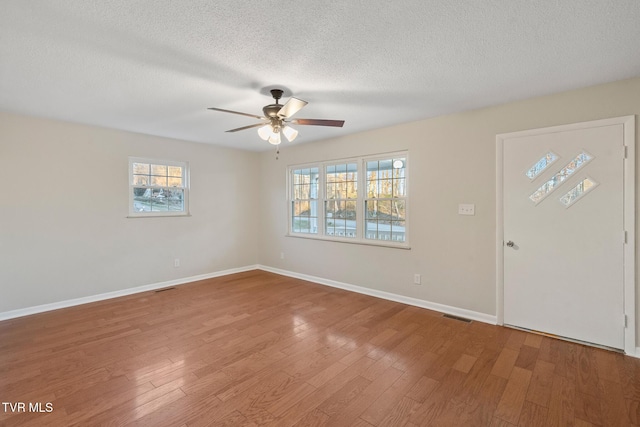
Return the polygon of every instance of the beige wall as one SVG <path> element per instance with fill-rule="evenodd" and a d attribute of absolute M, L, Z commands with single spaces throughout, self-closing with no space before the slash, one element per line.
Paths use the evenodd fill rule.
<path fill-rule="evenodd" d="M 89 296 L 255 264 L 259 258 L 256 248 L 256 203 L 258 154 L 219 148 L 212 146 L 93 127 L 0 113 L 0 181 L 3 193 L 0 212 L 0 313 L 13 310 Z M 191 217 L 128 219 L 128 156 L 189 161 L 191 170 Z M 180 258 L 181 266 L 175 269 L 173 260 Z"/>
<path fill-rule="evenodd" d="M 267 209 L 262 217 L 261 250 L 261 263 L 273 267 L 456 307 L 491 315 L 496 315 L 495 235 L 496 227 L 496 134 L 611 117 L 640 114 L 640 78 L 451 115 L 439 117 L 312 144 L 288 147 L 283 143 L 279 160 L 275 161 L 272 153 L 263 153 L 261 158 L 263 190 L 261 202 Z M 286 237 L 285 171 L 287 165 L 322 160 L 394 151 L 408 148 L 410 159 L 410 250 L 404 250 Z M 457 214 L 458 203 L 475 203 L 476 216 L 461 216 Z M 413 285 L 413 273 L 422 274 L 422 286 Z M 280 259 L 280 252 L 285 252 L 285 260 Z M 305 129 L 299 129 L 303 138 Z"/>
<path fill-rule="evenodd" d="M 4 195 L 0 212 L 0 313 L 8 311 L 240 267 L 259 264 L 495 316 L 495 138 L 495 134 L 611 117 L 640 114 L 640 78 L 451 115 L 314 143 L 282 147 L 279 161 L 272 152 L 248 153 L 206 145 L 9 114 L 0 113 L 0 177 Z M 286 165 L 393 151 L 408 149 L 410 157 L 410 250 L 405 250 L 286 237 Z M 190 161 L 191 169 L 191 218 L 127 219 L 127 177 L 128 155 Z M 476 216 L 458 216 L 458 203 L 475 203 Z M 413 273 L 421 273 L 423 286 L 413 285 Z M 181 258 L 182 267 L 173 268 L 173 258 Z"/>

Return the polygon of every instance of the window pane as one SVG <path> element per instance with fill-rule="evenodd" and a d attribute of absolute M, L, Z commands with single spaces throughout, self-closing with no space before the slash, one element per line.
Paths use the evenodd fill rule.
<path fill-rule="evenodd" d="M 316 199 L 318 196 L 318 168 L 309 168 L 305 169 L 292 170 L 293 178 L 293 199 Z"/>
<path fill-rule="evenodd" d="M 168 203 L 167 198 L 165 192 L 161 190 L 160 192 L 156 193 L 154 192 L 155 196 L 150 200 L 152 201 L 151 208 L 152 212 L 162 211 L 164 212 L 168 211 Z"/>
<path fill-rule="evenodd" d="M 378 201 L 374 200 L 367 200 L 365 203 L 366 217 L 367 219 L 376 217 L 377 207 Z"/>
<path fill-rule="evenodd" d="M 406 158 L 399 158 L 384 160 L 367 162 L 367 198 L 383 198 L 402 197 L 406 196 L 406 180 L 405 176 L 406 168 Z"/>
<path fill-rule="evenodd" d="M 404 178 L 393 179 L 393 197 L 402 197 L 406 196 L 406 182 Z"/>
<path fill-rule="evenodd" d="M 347 197 L 346 184 L 341 178 L 336 184 L 336 193 L 337 197 L 341 199 L 346 199 Z"/>
<path fill-rule="evenodd" d="M 293 203 L 293 212 L 294 216 L 299 216 L 304 215 L 309 216 L 309 202 L 307 201 L 296 201 L 294 202 Z"/>
<path fill-rule="evenodd" d="M 392 164 L 393 168 L 393 177 L 396 178 L 403 178 L 405 177 L 406 165 L 406 161 L 403 157 L 399 159 L 394 159 Z"/>
<path fill-rule="evenodd" d="M 377 184 L 377 180 L 371 180 L 367 181 L 367 197 L 370 198 L 377 198 L 378 192 Z"/>
<path fill-rule="evenodd" d="M 168 186 L 173 187 L 182 187 L 182 178 L 175 177 L 171 177 L 169 178 L 168 179 Z"/>
<path fill-rule="evenodd" d="M 335 217 L 334 219 L 336 209 L 335 205 L 341 202 L 331 201 L 327 201 L 325 204 L 325 235 L 336 235 L 335 224 Z"/>
<path fill-rule="evenodd" d="M 377 207 L 376 218 L 380 221 L 387 221 L 391 219 L 392 209 L 392 203 L 390 200 L 378 201 Z"/>
<path fill-rule="evenodd" d="M 357 181 L 354 176 L 354 179 L 349 181 L 347 184 L 347 198 L 354 199 L 358 198 L 357 197 Z"/>
<path fill-rule="evenodd" d="M 317 201 L 292 201 L 292 224 L 291 228 L 293 232 L 306 233 L 317 233 Z"/>
<path fill-rule="evenodd" d="M 348 164 L 343 164 L 327 166 L 325 179 L 326 183 L 326 199 L 338 199 L 357 198 L 357 163 L 346 163 Z"/>
<path fill-rule="evenodd" d="M 151 185 L 155 186 L 159 186 L 166 187 L 167 185 L 167 177 L 153 176 L 152 176 Z"/>
<path fill-rule="evenodd" d="M 178 189 L 172 188 L 166 190 L 167 195 L 168 207 L 168 211 L 184 211 L 184 189 Z"/>
<path fill-rule="evenodd" d="M 376 161 L 370 161 L 368 162 L 367 163 L 367 180 L 374 180 L 378 178 L 378 162 Z"/>
<path fill-rule="evenodd" d="M 365 204 L 366 217 L 365 232 L 365 239 L 378 239 L 378 222 L 376 218 L 377 216 L 377 207 L 378 201 L 366 201 Z"/>
<path fill-rule="evenodd" d="M 377 181 L 378 193 L 377 197 L 380 198 L 385 198 L 392 197 L 392 180 L 390 179 L 383 179 Z"/>
<path fill-rule="evenodd" d="M 317 199 L 318 197 L 318 184 L 317 177 L 310 183 L 309 188 L 309 198 L 313 199 Z"/>
<path fill-rule="evenodd" d="M 133 190 L 133 200 L 134 206 L 133 208 L 135 212 L 151 212 L 151 188 L 144 188 L 134 187 Z"/>
<path fill-rule="evenodd" d="M 163 189 L 141 188 L 134 188 L 134 208 L 136 212 L 177 211 L 184 211 L 184 189 Z"/>
<path fill-rule="evenodd" d="M 332 200 L 326 202 L 325 209 L 325 231 L 327 235 L 333 235 L 343 237 L 356 237 L 356 202 L 350 201 L 340 201 Z"/>
<path fill-rule="evenodd" d="M 326 197 L 327 199 L 331 199 L 338 198 L 338 197 L 334 182 L 327 182 Z"/>
<path fill-rule="evenodd" d="M 295 184 L 293 190 L 294 190 L 294 194 L 293 198 L 296 199 L 307 199 L 309 195 L 309 187 L 308 185 L 300 184 Z"/>
<path fill-rule="evenodd" d="M 160 165 L 152 164 L 151 167 L 151 173 L 152 175 L 163 176 L 167 176 L 167 171 L 168 167 L 165 165 Z"/>
<path fill-rule="evenodd" d="M 405 241 L 405 221 L 392 221 L 391 224 L 391 234 L 390 236 L 392 241 L 403 242 Z"/>
<path fill-rule="evenodd" d="M 365 202 L 366 212 L 366 223 L 365 238 L 369 239 L 395 241 L 404 242 L 405 238 L 406 205 L 404 200 L 392 199 L 394 200 L 368 200 Z"/>
<path fill-rule="evenodd" d="M 144 174 L 148 175 L 150 172 L 150 165 L 146 163 L 133 163 L 133 173 L 136 174 Z"/>
<path fill-rule="evenodd" d="M 135 186 L 144 186 L 149 185 L 149 176 L 147 175 L 133 175 L 133 183 L 131 183 Z"/>
<path fill-rule="evenodd" d="M 182 167 L 176 166 L 169 166 L 168 169 L 168 176 L 173 177 L 180 177 L 180 179 L 183 175 L 182 171 Z"/>

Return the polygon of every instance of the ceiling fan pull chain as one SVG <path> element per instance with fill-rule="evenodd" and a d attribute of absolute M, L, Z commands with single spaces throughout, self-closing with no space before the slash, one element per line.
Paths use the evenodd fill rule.
<path fill-rule="evenodd" d="M 279 153 L 280 153 L 279 149 L 279 145 L 277 145 L 276 148 L 276 160 L 279 160 Z"/>

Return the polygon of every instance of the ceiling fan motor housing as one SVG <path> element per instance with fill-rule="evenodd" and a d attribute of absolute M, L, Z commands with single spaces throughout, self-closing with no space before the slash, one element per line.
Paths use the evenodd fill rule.
<path fill-rule="evenodd" d="M 277 117 L 277 113 L 279 112 L 282 107 L 282 105 L 278 104 L 271 104 L 264 107 L 263 108 L 263 112 L 266 118 L 273 118 Z"/>

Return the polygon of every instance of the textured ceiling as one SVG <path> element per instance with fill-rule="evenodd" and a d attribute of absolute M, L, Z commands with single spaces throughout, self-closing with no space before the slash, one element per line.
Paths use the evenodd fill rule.
<path fill-rule="evenodd" d="M 296 117 L 347 120 L 343 128 L 298 126 L 300 134 L 295 143 L 302 143 L 356 132 L 640 75 L 640 0 L 486 0 L 474 2 L 459 0 L 355 1 L 329 1 L 95 0 L 0 0 L 0 110 L 251 150 L 265 150 L 272 147 L 258 138 L 255 129 L 225 134 L 228 129 L 255 123 L 252 118 L 205 110 L 216 107 L 261 115 L 261 107 L 272 102 L 267 88 L 284 87 L 285 99 L 292 95 L 310 102 Z"/>

